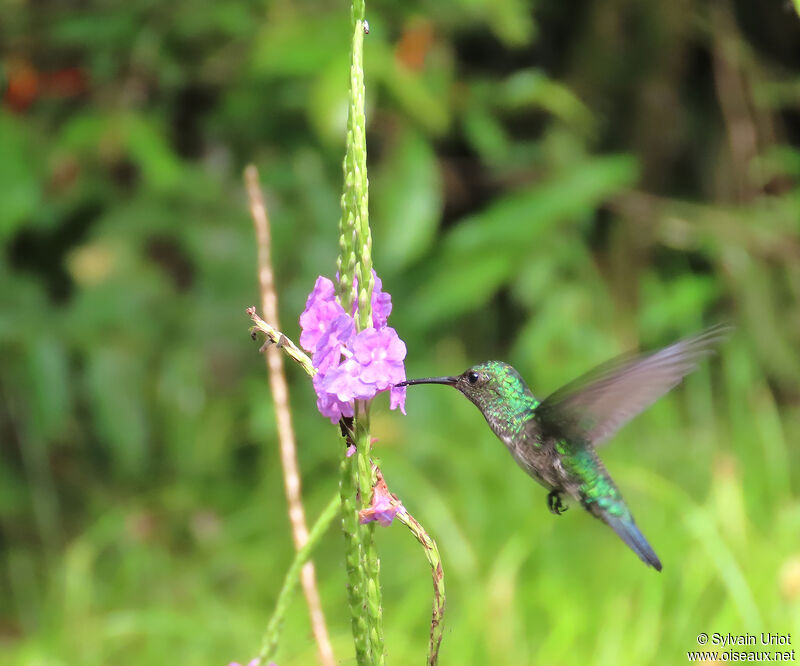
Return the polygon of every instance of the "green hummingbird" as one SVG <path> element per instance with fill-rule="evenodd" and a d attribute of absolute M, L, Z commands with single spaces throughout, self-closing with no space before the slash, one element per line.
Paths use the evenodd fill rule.
<path fill-rule="evenodd" d="M 578 502 L 591 514 L 607 523 L 645 563 L 661 572 L 661 562 L 639 529 L 619 490 L 596 453 L 596 447 L 607 440 L 626 423 L 675 386 L 727 337 L 730 327 L 721 324 L 656 351 L 640 354 L 626 354 L 599 366 L 540 401 L 533 394 L 518 372 L 509 364 L 498 361 L 487 361 L 471 367 L 459 375 L 408 380 L 397 385 L 444 384 L 454 386 L 479 408 L 492 430 L 507 447 L 518 465 L 548 490 L 548 506 L 553 514 L 560 515 L 566 508 L 562 499 L 566 496 Z"/>

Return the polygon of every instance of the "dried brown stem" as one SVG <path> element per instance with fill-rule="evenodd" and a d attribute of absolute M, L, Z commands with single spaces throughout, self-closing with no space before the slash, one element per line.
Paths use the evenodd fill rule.
<path fill-rule="evenodd" d="M 296 550 L 300 550 L 308 541 L 308 532 L 302 503 L 300 478 L 296 453 L 296 446 L 289 405 L 288 388 L 284 372 L 282 355 L 276 345 L 266 345 L 266 358 L 271 389 L 273 394 L 289 517 Z M 245 179 L 258 247 L 259 280 L 264 318 L 276 328 L 280 329 L 276 293 L 271 258 L 271 239 L 269 221 L 260 186 L 258 170 L 251 164 L 245 171 Z M 313 562 L 309 561 L 302 567 L 301 580 L 308 607 L 312 629 L 318 648 L 321 663 L 325 666 L 335 666 L 335 661 L 317 588 Z"/>

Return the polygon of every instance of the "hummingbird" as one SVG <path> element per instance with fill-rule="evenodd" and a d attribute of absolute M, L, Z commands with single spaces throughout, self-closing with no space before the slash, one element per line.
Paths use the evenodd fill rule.
<path fill-rule="evenodd" d="M 629 353 L 606 362 L 559 389 L 541 401 L 535 397 L 517 370 L 502 361 L 488 361 L 472 366 L 459 375 L 407 380 L 397 385 L 443 384 L 455 387 L 476 405 L 497 437 L 504 443 L 519 466 L 548 490 L 547 503 L 551 512 L 560 516 L 566 509 L 565 496 L 577 502 L 592 515 L 606 523 L 648 565 L 661 572 L 662 563 L 638 527 L 620 492 L 596 452 L 596 447 L 609 439 L 625 424 L 678 384 L 726 338 L 731 329 L 725 325 L 718 325 L 657 350 L 641 354 Z"/>

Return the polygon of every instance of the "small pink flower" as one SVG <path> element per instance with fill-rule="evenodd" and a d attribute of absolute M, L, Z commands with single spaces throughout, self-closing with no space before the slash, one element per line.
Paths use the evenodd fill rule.
<path fill-rule="evenodd" d="M 390 525 L 397 514 L 405 514 L 406 511 L 399 499 L 390 493 L 387 485 L 380 474 L 373 489 L 370 507 L 359 512 L 359 520 L 361 524 L 377 521 L 383 526 L 386 527 Z"/>

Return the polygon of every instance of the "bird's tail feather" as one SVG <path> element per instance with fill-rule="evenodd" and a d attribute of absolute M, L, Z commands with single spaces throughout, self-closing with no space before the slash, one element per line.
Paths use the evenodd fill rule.
<path fill-rule="evenodd" d="M 602 518 L 620 537 L 644 562 L 658 571 L 662 571 L 662 565 L 658 557 L 630 516 L 624 517 L 615 516 L 608 513 L 603 513 Z"/>

